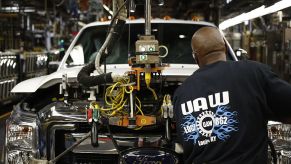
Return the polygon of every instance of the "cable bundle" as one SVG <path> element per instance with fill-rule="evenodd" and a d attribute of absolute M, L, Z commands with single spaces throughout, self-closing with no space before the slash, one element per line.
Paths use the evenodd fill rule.
<path fill-rule="evenodd" d="M 123 79 L 122 79 L 121 80 L 108 87 L 106 90 L 104 99 L 107 106 L 109 106 L 109 108 L 103 108 L 102 106 L 101 110 L 103 113 L 109 116 L 113 116 L 115 115 L 124 108 L 124 105 L 128 102 L 128 98 L 124 95 L 127 93 L 128 93 L 130 94 L 133 90 L 132 86 L 128 92 L 126 85 L 124 85 L 129 83 L 129 80 Z"/>
<path fill-rule="evenodd" d="M 131 94 L 133 90 L 133 88 L 130 84 L 129 86 L 129 79 L 121 79 L 119 81 L 108 87 L 107 87 L 104 98 L 107 108 L 102 107 L 100 109 L 102 113 L 110 117 L 114 116 L 118 114 L 126 115 L 128 114 L 127 111 L 124 111 L 124 106 L 128 101 L 128 96 L 127 98 L 126 94 Z M 141 107 L 141 101 L 137 98 L 139 97 L 135 97 L 137 103 L 135 105 L 137 108 L 139 113 L 141 113 L 141 115 L 144 115 L 142 110 Z"/>

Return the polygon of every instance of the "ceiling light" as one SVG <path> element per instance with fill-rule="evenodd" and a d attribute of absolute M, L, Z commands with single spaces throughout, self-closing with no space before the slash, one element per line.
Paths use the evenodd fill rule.
<path fill-rule="evenodd" d="M 233 1 L 231 0 L 226 0 L 226 3 L 228 4 Z"/>
<path fill-rule="evenodd" d="M 4 11 L 18 11 L 19 9 L 19 7 L 1 7 L 1 10 Z"/>
<path fill-rule="evenodd" d="M 180 40 L 181 39 L 186 38 L 186 36 L 184 35 L 179 35 Z"/>
<path fill-rule="evenodd" d="M 158 4 L 159 6 L 163 6 L 164 4 L 164 0 L 158 0 Z"/>
<path fill-rule="evenodd" d="M 244 13 L 240 15 L 230 19 L 226 20 L 219 24 L 219 28 L 222 30 L 244 22 L 252 19 L 256 18 L 272 13 L 276 12 L 289 7 L 291 6 L 291 1 L 289 0 L 282 0 L 278 2 L 271 6 L 266 8 L 264 5 L 247 13 Z"/>
<path fill-rule="evenodd" d="M 22 7 L 20 11 L 20 8 L 16 6 L 12 7 L 2 7 L 1 6 L 0 11 L 5 12 L 27 12 L 25 13 L 31 12 L 35 12 L 36 11 L 34 7 Z"/>
<path fill-rule="evenodd" d="M 134 13 L 136 8 L 136 4 L 135 4 L 134 0 L 130 0 L 129 9 L 130 12 Z"/>

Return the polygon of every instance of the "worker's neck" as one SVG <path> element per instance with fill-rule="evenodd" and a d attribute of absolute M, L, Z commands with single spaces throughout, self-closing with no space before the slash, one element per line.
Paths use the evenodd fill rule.
<path fill-rule="evenodd" d="M 223 53 L 224 54 L 220 53 L 211 53 L 213 54 L 209 54 L 205 56 L 199 60 L 199 66 L 202 67 L 206 65 L 212 64 L 220 61 L 226 61 L 226 55 Z"/>

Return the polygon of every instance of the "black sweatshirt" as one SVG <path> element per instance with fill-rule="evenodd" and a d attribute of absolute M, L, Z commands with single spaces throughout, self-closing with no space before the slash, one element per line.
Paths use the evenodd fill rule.
<path fill-rule="evenodd" d="M 199 164 L 203 163 L 224 164 L 260 164 L 267 163 L 267 120 L 275 120 L 278 118 L 291 116 L 291 85 L 280 79 L 265 65 L 256 62 L 248 61 L 240 61 L 236 62 L 232 61 L 220 61 L 200 68 L 189 77 L 185 81 L 177 90 L 174 97 L 174 105 L 178 136 L 180 141 L 183 146 L 185 163 L 192 163 Z"/>

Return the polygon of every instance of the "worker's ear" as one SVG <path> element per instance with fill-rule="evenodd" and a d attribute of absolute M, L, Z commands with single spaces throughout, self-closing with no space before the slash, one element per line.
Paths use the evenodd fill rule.
<path fill-rule="evenodd" d="M 197 52 L 194 50 L 192 53 L 192 55 L 196 63 L 199 65 L 199 62 L 197 56 Z"/>

